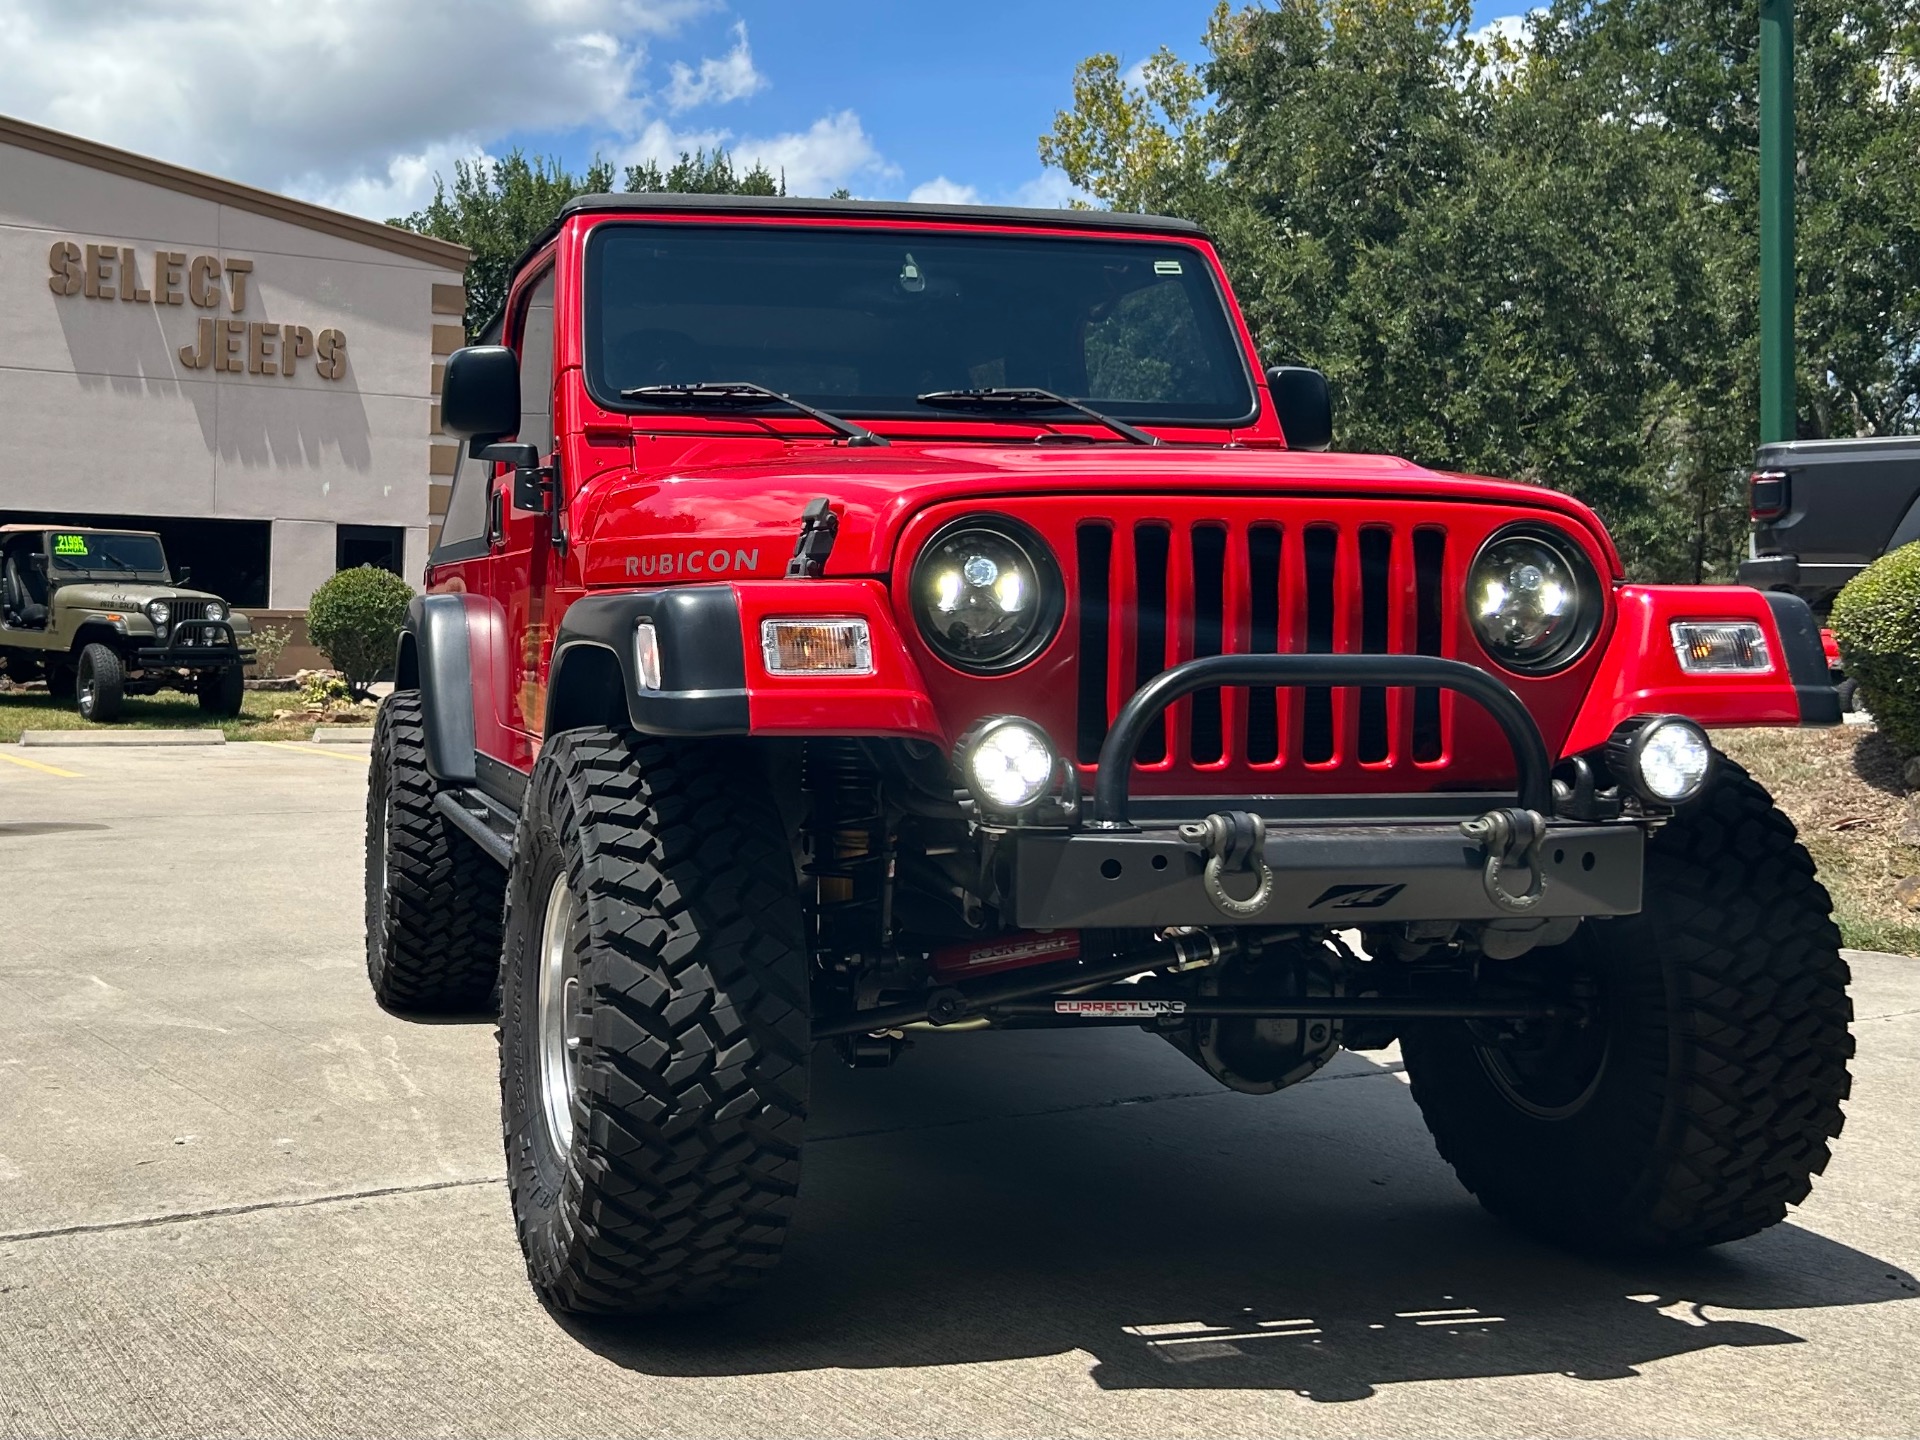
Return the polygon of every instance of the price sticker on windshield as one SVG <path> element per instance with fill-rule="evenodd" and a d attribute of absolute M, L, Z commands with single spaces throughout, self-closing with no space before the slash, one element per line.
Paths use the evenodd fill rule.
<path fill-rule="evenodd" d="M 59 555 L 85 556 L 89 553 L 85 536 L 77 534 L 56 534 L 54 538 L 54 554 Z"/>
<path fill-rule="evenodd" d="M 1156 274 L 1165 275 L 1179 275 L 1183 273 L 1183 266 L 1181 261 L 1172 259 L 1160 259 L 1154 261 L 1154 270 Z"/>

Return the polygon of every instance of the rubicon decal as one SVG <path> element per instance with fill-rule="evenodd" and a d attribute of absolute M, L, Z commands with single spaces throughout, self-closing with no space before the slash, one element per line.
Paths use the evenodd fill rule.
<path fill-rule="evenodd" d="M 1056 1000 L 1054 1008 L 1056 1014 L 1094 1018 L 1116 1018 L 1137 1019 L 1183 1015 L 1186 1010 L 1186 1001 L 1162 999 L 1098 1000 Z"/>
<path fill-rule="evenodd" d="M 760 566 L 761 547 L 743 548 L 724 546 L 688 548 L 648 554 L 628 555 L 625 560 L 625 575 L 634 578 L 660 578 L 755 572 Z"/>

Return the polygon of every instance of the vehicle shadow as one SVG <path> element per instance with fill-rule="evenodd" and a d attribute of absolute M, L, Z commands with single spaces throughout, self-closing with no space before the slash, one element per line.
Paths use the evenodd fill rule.
<path fill-rule="evenodd" d="M 1897 796 L 1903 796 L 1909 791 L 1903 779 L 1904 758 L 1886 735 L 1876 729 L 1862 737 L 1854 749 L 1852 760 L 1857 777 L 1873 788 Z"/>
<path fill-rule="evenodd" d="M 1101 1388 L 1278 1388 L 1328 1402 L 1365 1399 L 1383 1385 L 1420 1380 L 1551 1374 L 1594 1380 L 1628 1377 L 1649 1362 L 1713 1347 L 1801 1344 L 1793 1330 L 1737 1314 L 1915 1299 L 1920 1283 L 1891 1265 L 1792 1223 L 1702 1256 L 1620 1263 L 1583 1259 L 1532 1241 L 1483 1214 L 1434 1153 L 1408 1093 L 1386 1067 L 1349 1055 L 1321 1078 L 1275 1098 L 1229 1095 L 1155 1039 L 1106 1034 L 942 1037 L 893 1072 L 836 1072 L 821 1064 L 801 1211 L 781 1270 L 754 1298 L 720 1313 L 623 1324 L 559 1319 L 587 1349 L 645 1374 L 706 1377 L 830 1368 L 908 1367 L 1084 1353 Z"/>

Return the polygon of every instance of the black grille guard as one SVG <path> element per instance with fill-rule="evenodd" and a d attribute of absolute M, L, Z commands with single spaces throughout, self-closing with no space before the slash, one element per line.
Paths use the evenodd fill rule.
<path fill-rule="evenodd" d="M 1218 687 L 1435 687 L 1455 691 L 1477 702 L 1497 723 L 1512 749 L 1517 768 L 1517 804 L 1524 809 L 1552 815 L 1551 763 L 1546 744 L 1529 711 L 1509 687 L 1485 671 L 1463 662 L 1433 656 L 1358 654 L 1243 654 L 1202 657 L 1168 668 L 1135 691 L 1116 716 L 1099 753 L 1091 821 L 1092 829 L 1129 830 L 1128 808 L 1133 759 L 1152 722 L 1174 702 L 1198 691 Z"/>

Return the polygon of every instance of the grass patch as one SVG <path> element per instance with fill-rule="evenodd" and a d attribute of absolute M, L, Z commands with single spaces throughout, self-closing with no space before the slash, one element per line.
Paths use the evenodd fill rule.
<path fill-rule="evenodd" d="M 201 710 L 196 699 L 176 692 L 127 697 L 121 717 L 102 729 L 221 729 L 228 740 L 309 740 L 316 722 L 309 717 L 274 720 L 274 712 L 298 708 L 299 696 L 291 693 L 247 691 L 241 716 L 220 721 Z M 25 729 L 91 729 L 72 703 L 54 700 L 44 692 L 13 690 L 0 694 L 0 743 L 16 743 Z M 372 725 L 374 712 L 368 709 L 363 723 Z"/>
<path fill-rule="evenodd" d="M 1920 955 L 1920 916 L 1894 899 L 1894 885 L 1905 876 L 1920 873 L 1920 850 L 1899 839 L 1906 806 L 1901 758 L 1883 736 L 1870 726 L 1844 726 L 1831 729 L 1758 729 L 1715 732 L 1716 744 L 1764 785 L 1793 820 L 1832 898 L 1845 944 L 1858 948 Z"/>

